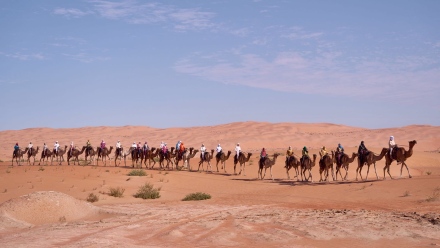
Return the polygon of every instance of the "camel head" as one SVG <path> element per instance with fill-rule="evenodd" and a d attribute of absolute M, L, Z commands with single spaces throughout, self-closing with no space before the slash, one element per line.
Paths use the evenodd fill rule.
<path fill-rule="evenodd" d="M 417 141 L 415 140 L 411 141 L 409 141 L 409 147 L 412 148 L 416 143 L 417 145 Z"/>

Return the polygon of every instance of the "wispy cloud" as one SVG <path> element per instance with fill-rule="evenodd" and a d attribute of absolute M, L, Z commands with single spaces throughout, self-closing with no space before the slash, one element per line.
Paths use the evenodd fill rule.
<path fill-rule="evenodd" d="M 11 53 L 6 53 L 0 52 L 0 55 L 4 55 L 3 56 L 12 58 L 25 61 L 32 60 L 43 60 L 47 58 L 42 54 L 40 53 L 25 54 L 19 53 L 21 52 Z"/>
<path fill-rule="evenodd" d="M 95 56 L 85 53 L 68 54 L 64 53 L 62 55 L 70 59 L 85 63 L 89 63 L 97 61 L 105 61 L 110 60 L 110 57 L 105 57 Z"/>
<path fill-rule="evenodd" d="M 157 3 L 146 3 L 133 0 L 125 0 L 116 2 L 104 0 L 89 0 L 91 11 L 84 11 L 77 9 L 58 8 L 54 10 L 54 14 L 63 15 L 69 17 L 81 17 L 90 14 L 95 14 L 108 19 L 125 21 L 134 24 L 144 24 L 165 23 L 178 31 L 211 29 L 217 25 L 212 21 L 215 16 L 214 12 L 203 11 L 197 8 L 178 8 L 174 6 Z"/>
<path fill-rule="evenodd" d="M 301 27 L 293 27 L 289 29 L 291 30 L 285 31 L 287 32 L 280 37 L 282 37 L 294 40 L 295 39 L 315 39 L 320 37 L 325 33 L 321 32 L 310 32 L 306 31 Z"/>
<path fill-rule="evenodd" d="M 235 84 L 281 91 L 326 95 L 326 94 L 359 97 L 377 97 L 385 100 L 400 101 L 428 96 L 433 97 L 440 92 L 440 69 L 430 69 L 424 60 L 420 59 L 413 63 L 407 65 L 406 61 L 415 59 L 403 57 L 392 61 L 370 60 L 362 58 L 352 58 L 351 66 L 347 66 L 340 53 L 318 53 L 312 56 L 296 52 L 280 52 L 272 59 L 267 59 L 255 54 L 228 55 L 236 57 L 220 62 L 216 59 L 203 59 L 197 58 L 183 59 L 175 64 L 175 71 L 200 77 L 206 80 L 230 84 Z"/>
<path fill-rule="evenodd" d="M 78 9 L 72 8 L 56 8 L 53 12 L 54 14 L 61 15 L 68 17 L 72 17 L 77 18 L 82 17 L 86 15 L 93 14 L 93 12 L 89 11 L 83 11 Z"/>

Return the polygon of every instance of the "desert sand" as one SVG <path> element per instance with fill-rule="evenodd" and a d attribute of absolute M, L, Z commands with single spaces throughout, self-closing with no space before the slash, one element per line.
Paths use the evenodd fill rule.
<path fill-rule="evenodd" d="M 160 129 L 140 126 L 71 128 L 67 129 L 33 128 L 0 132 L 0 247 L 215 247 L 220 246 L 267 247 L 440 247 L 440 127 L 419 125 L 382 129 L 370 129 L 330 124 L 240 122 L 214 126 Z M 81 161 L 81 165 L 38 163 L 39 155 L 35 164 L 11 165 L 13 145 L 17 142 L 24 148 L 30 141 L 41 148 L 45 141 L 51 149 L 56 140 L 63 146 L 73 141 L 77 146 L 84 146 L 88 138 L 96 148 L 103 138 L 110 147 L 119 139 L 126 148 L 133 142 L 147 142 L 155 148 L 164 140 L 171 147 L 180 139 L 188 147 L 199 148 L 203 142 L 208 149 L 214 149 L 219 142 L 225 151 L 233 150 L 238 141 L 244 152 L 254 153 L 245 168 L 245 175 L 234 175 L 232 156 L 226 163 L 226 172 L 212 164 L 214 172 L 203 171 L 173 170 L 146 169 L 147 176 L 127 176 L 132 169 L 130 160 L 115 167 L 113 161 L 95 166 Z M 409 140 L 417 140 L 413 155 L 407 161 L 412 178 L 408 178 L 405 167 L 400 178 L 400 166 L 393 162 L 390 170 L 393 180 L 387 176 L 383 181 L 385 160 L 377 162 L 378 180 L 372 165 L 367 180 L 356 180 L 357 161 L 349 165 L 348 180 L 340 181 L 319 182 L 318 164 L 312 170 L 313 182 L 298 181 L 292 169 L 288 180 L 284 166 L 285 150 L 291 145 L 297 155 L 302 147 L 307 145 L 311 154 L 317 154 L 322 145 L 334 150 L 340 142 L 348 153 L 356 152 L 361 139 L 371 151 L 378 153 L 386 146 L 390 135 L 394 136 L 398 144 L 408 150 Z M 263 146 L 270 155 L 281 152 L 273 168 L 273 181 L 268 170 L 264 180 L 257 179 L 258 155 Z M 160 189 L 161 198 L 152 200 L 134 199 L 133 194 L 147 182 Z M 194 192 L 203 192 L 212 195 L 210 200 L 188 202 L 181 199 Z M 120 187 L 125 189 L 123 198 L 108 196 L 109 188 Z M 100 200 L 91 204 L 85 200 L 91 192 L 98 195 Z M 190 161 L 192 168 L 197 169 L 198 155 Z M 365 179 L 367 167 L 362 173 Z"/>

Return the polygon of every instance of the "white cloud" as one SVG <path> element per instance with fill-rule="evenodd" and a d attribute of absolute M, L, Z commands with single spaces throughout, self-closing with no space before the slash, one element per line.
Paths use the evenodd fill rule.
<path fill-rule="evenodd" d="M 5 53 L 0 52 L 0 56 L 1 55 L 12 58 L 25 61 L 32 60 L 43 60 L 47 58 L 42 54 L 40 53 L 25 54 L 19 53 L 19 52 L 11 54 Z"/>
<path fill-rule="evenodd" d="M 72 8 L 69 9 L 65 8 L 56 8 L 53 12 L 54 14 L 61 15 L 68 17 L 73 17 L 77 18 L 82 17 L 89 14 L 91 14 L 94 12 L 86 11 L 82 11 L 78 9 Z"/>
<path fill-rule="evenodd" d="M 373 97 L 393 101 L 401 102 L 416 98 L 420 99 L 428 96 L 432 98 L 440 93 L 440 69 L 423 69 L 427 62 L 423 59 L 408 58 L 404 57 L 391 61 L 370 60 L 359 58 L 352 58 L 351 64 L 348 69 L 340 53 L 323 53 L 312 56 L 300 53 L 290 52 L 281 52 L 269 60 L 255 54 L 239 54 L 228 60 L 219 63 L 214 59 L 200 61 L 200 58 L 186 59 L 179 61 L 175 66 L 175 71 L 200 77 L 206 80 L 230 84 L 246 85 L 251 87 L 264 88 L 279 91 L 294 92 L 327 95 L 336 95 L 358 97 Z M 405 63 L 412 60 L 416 64 L 410 63 Z"/>

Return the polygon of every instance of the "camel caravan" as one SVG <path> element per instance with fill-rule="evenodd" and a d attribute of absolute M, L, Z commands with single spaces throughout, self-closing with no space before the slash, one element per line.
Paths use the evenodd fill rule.
<path fill-rule="evenodd" d="M 12 160 L 12 167 L 15 159 L 16 164 L 21 165 L 22 160 L 30 164 L 35 165 L 36 157 L 40 153 L 39 166 L 42 161 L 46 164 L 50 161 L 51 166 L 54 160 L 60 165 L 64 161 L 64 155 L 66 155 L 68 165 L 72 162 L 79 165 L 81 160 L 85 166 L 90 164 L 98 166 L 100 161 L 105 167 L 108 161 L 114 160 L 114 166 L 120 166 L 122 160 L 127 167 L 127 156 L 131 161 L 131 167 L 153 169 L 157 162 L 159 170 L 172 169 L 194 171 L 190 163 L 199 152 L 199 159 L 197 171 L 205 171 L 206 163 L 206 171 L 213 172 L 211 161 L 216 163 L 216 171 L 220 173 L 219 166 L 226 173 L 226 161 L 233 155 L 234 175 L 245 175 L 246 162 L 251 161 L 252 152 L 242 152 L 239 142 L 235 148 L 235 155 L 229 150 L 225 153 L 220 145 L 208 151 L 203 143 L 200 149 L 188 148 L 180 141 L 174 146 L 169 149 L 166 143 L 162 142 L 158 148 L 148 146 L 147 141 L 143 144 L 134 142 L 128 149 L 124 148 L 118 140 L 115 147 L 108 148 L 102 139 L 100 146 L 93 148 L 88 140 L 86 145 L 80 148 L 71 143 L 69 148 L 66 144 L 63 149 L 56 141 L 51 151 L 45 143 L 41 152 L 39 147 L 34 148 L 31 142 L 24 150 L 15 144 Z M 336 149 L 329 152 L 323 146 L 319 152 L 319 160 L 316 154 L 309 155 L 307 147 L 303 147 L 301 158 L 295 154 L 290 146 L 285 154 L 286 158 L 284 164 L 288 180 L 291 180 L 289 172 L 293 167 L 297 181 L 309 181 L 313 182 L 312 169 L 317 163 L 319 167 L 320 182 L 329 182 L 331 174 L 332 181 L 338 181 L 338 175 L 342 181 L 347 180 L 349 165 L 357 160 L 356 181 L 359 175 L 361 180 L 368 180 L 370 166 L 373 165 L 377 181 L 379 177 L 376 170 L 376 162 L 385 158 L 385 166 L 383 170 L 383 179 L 386 179 L 386 171 L 391 179 L 390 166 L 393 161 L 401 164 L 400 177 L 404 166 L 407 170 L 409 178 L 412 177 L 405 161 L 412 155 L 416 140 L 409 141 L 409 150 L 396 146 L 393 135 L 391 135 L 388 148 L 384 148 L 377 154 L 367 149 L 363 141 L 359 144 L 358 153 L 346 154 L 343 147 L 339 143 Z M 258 165 L 257 179 L 264 179 L 268 168 L 273 181 L 272 169 L 281 153 L 268 154 L 263 147 Z M 364 179 L 362 175 L 362 169 L 367 165 L 367 172 Z M 84 154 L 84 160 L 78 157 Z"/>

